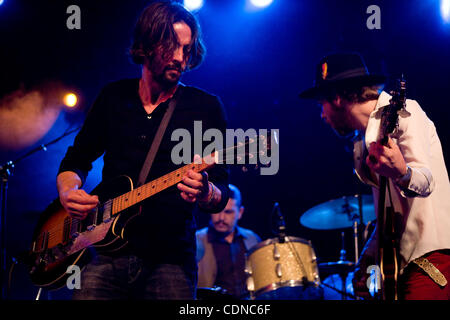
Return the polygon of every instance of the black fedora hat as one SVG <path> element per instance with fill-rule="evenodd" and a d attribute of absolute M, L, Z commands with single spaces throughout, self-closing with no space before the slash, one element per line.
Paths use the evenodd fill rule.
<path fill-rule="evenodd" d="M 299 94 L 299 98 L 312 99 L 320 97 L 331 88 L 348 84 L 355 84 L 363 86 L 381 84 L 385 83 L 386 79 L 385 75 L 374 75 L 369 73 L 362 57 L 357 53 L 334 53 L 322 58 L 316 68 L 316 75 L 314 87 L 307 89 Z"/>

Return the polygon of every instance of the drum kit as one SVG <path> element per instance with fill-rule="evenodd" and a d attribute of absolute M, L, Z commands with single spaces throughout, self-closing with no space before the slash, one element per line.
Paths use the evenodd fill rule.
<path fill-rule="evenodd" d="M 300 218 L 300 223 L 307 228 L 315 230 L 332 230 L 352 228 L 355 247 L 355 262 L 347 261 L 344 240 L 344 232 L 341 233 L 342 241 L 342 247 L 339 261 L 318 263 L 314 249 L 310 241 L 286 235 L 284 221 L 276 202 L 274 209 L 278 216 L 278 236 L 258 243 L 247 252 L 246 259 L 247 288 L 250 300 L 351 300 L 358 299 L 354 294 L 352 285 L 353 271 L 358 258 L 359 225 L 369 226 L 375 218 L 375 213 L 372 196 L 366 195 L 356 195 L 354 196 L 347 196 L 320 204 L 303 213 Z M 330 276 L 320 282 L 319 271 Z M 215 288 L 215 294 L 220 289 Z"/>
<path fill-rule="evenodd" d="M 353 232 L 355 255 L 355 262 L 346 261 L 346 253 L 344 239 L 344 232 L 341 233 L 342 241 L 342 247 L 339 261 L 319 263 L 319 267 L 320 271 L 331 275 L 326 278 L 321 284 L 324 289 L 324 299 L 329 300 L 353 300 L 358 298 L 354 296 L 352 281 L 354 268 L 359 256 L 358 243 L 359 245 L 359 237 L 358 226 L 361 225 L 365 226 L 365 233 L 364 238 L 367 238 L 367 231 L 369 227 L 373 227 L 373 222 L 376 218 L 373 202 L 373 197 L 370 195 L 357 195 L 349 197 L 347 196 L 320 204 L 306 211 L 300 218 L 300 223 L 306 227 L 316 230 L 331 230 L 348 228 L 352 228 Z"/>

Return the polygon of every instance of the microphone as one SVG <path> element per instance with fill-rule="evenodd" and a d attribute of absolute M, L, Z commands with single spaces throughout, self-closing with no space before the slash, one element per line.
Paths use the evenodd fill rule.
<path fill-rule="evenodd" d="M 281 212 L 280 207 L 278 202 L 275 202 L 272 212 L 272 216 L 275 212 L 277 216 L 277 234 L 280 243 L 284 243 L 286 234 L 285 233 L 286 227 L 285 223 L 284 218 Z"/>

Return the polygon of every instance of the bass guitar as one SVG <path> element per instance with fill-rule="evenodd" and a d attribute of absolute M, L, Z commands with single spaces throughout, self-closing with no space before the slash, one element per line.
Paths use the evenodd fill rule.
<path fill-rule="evenodd" d="M 379 194 L 377 224 L 378 248 L 378 264 L 380 269 L 381 283 L 381 287 L 377 295 L 379 299 L 391 301 L 398 299 L 398 274 L 399 270 L 398 257 L 399 250 L 395 227 L 394 210 L 392 206 L 386 207 L 386 192 L 389 188 L 389 182 L 387 177 L 379 175 Z M 398 82 L 398 87 L 396 91 L 391 92 L 392 97 L 389 105 L 385 106 L 382 113 L 380 132 L 380 141 L 383 146 L 388 145 L 389 135 L 393 133 L 398 123 L 398 118 L 400 111 L 405 110 L 406 102 L 406 82 L 403 77 Z"/>

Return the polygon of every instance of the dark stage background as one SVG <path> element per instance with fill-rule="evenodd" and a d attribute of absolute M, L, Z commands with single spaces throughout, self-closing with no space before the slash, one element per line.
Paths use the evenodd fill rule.
<path fill-rule="evenodd" d="M 278 201 L 286 221 L 288 234 L 311 240 L 320 262 L 339 260 L 340 234 L 344 230 L 349 261 L 354 259 L 351 229 L 316 231 L 300 226 L 299 218 L 306 210 L 329 200 L 359 193 L 369 194 L 370 190 L 359 183 L 353 173 L 351 148 L 349 144 L 336 136 L 320 118 L 320 109 L 312 102 L 299 100 L 297 96 L 300 91 L 312 85 L 316 63 L 326 53 L 336 50 L 358 51 L 363 55 L 371 72 L 388 74 L 391 78 L 388 89 L 392 89 L 393 80 L 403 72 L 408 82 L 408 98 L 416 99 L 437 127 L 448 165 L 450 152 L 449 118 L 450 24 L 444 24 L 440 14 L 440 1 L 425 0 L 375 1 L 330 1 L 276 0 L 267 8 L 255 11 L 246 10 L 246 0 L 205 0 L 205 5 L 198 13 L 208 53 L 202 67 L 183 76 L 182 82 L 200 87 L 221 97 L 226 108 L 230 128 L 280 129 L 280 166 L 278 174 L 264 177 L 257 172 L 244 173 L 238 168 L 231 168 L 231 182 L 241 189 L 246 210 L 239 225 L 255 230 L 263 239 L 272 238 L 271 212 L 274 202 Z M 58 137 L 68 128 L 75 128 L 80 124 L 99 90 L 108 82 L 127 77 L 138 77 L 141 69 L 132 64 L 127 54 L 135 21 L 148 1 L 55 1 L 24 1 L 6 0 L 0 7 L 0 120 L 1 148 L 0 163 L 16 159 L 40 145 Z M 27 248 L 38 215 L 56 195 L 55 178 L 59 163 L 74 137 L 74 133 L 43 150 L 33 154 L 17 164 L 9 181 L 7 227 L 8 253 L 14 257 Z M 37 292 L 28 279 L 25 267 L 19 264 L 13 273 L 11 297 L 19 299 L 33 299 Z M 81 100 L 76 110 L 62 109 L 54 100 L 67 90 L 75 91 Z M 66 27 L 67 7 L 76 3 L 81 9 L 81 30 L 70 30 Z M 370 30 L 366 27 L 367 7 L 374 4 L 381 8 L 381 30 Z M 101 159 L 96 162 L 85 187 L 89 191 L 100 181 Z M 53 292 L 50 298 L 61 299 L 69 296 L 68 291 Z M 199 216 L 199 228 L 207 224 L 206 216 Z"/>

